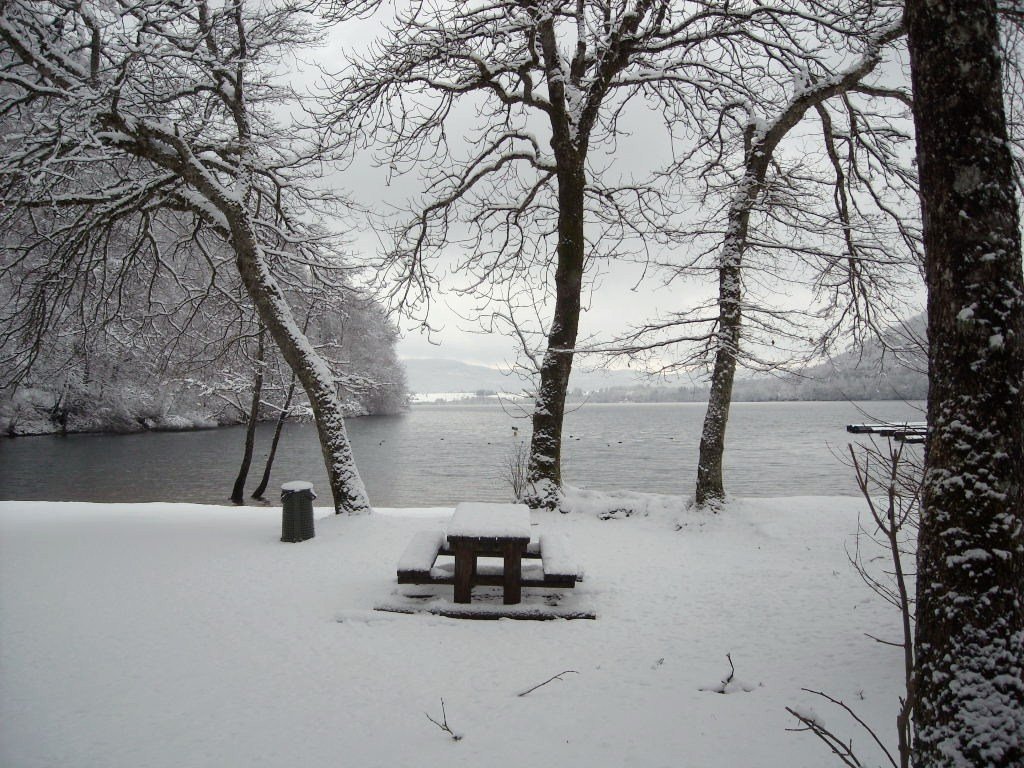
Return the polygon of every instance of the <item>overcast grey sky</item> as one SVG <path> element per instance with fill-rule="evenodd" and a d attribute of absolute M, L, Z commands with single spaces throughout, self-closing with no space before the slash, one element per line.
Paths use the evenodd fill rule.
<path fill-rule="evenodd" d="M 599 280 L 599 286 L 590 296 L 589 308 L 585 309 L 581 317 L 580 338 L 596 337 L 605 341 L 626 330 L 629 325 L 639 323 L 663 311 L 683 307 L 698 292 L 680 287 L 663 288 L 658 279 L 651 277 L 635 290 L 634 285 L 643 272 L 638 265 L 618 264 Z M 459 313 L 468 313 L 473 303 L 458 296 L 447 296 L 447 301 L 455 310 L 450 309 L 443 301 L 436 304 L 431 314 L 431 322 L 441 330 L 429 337 L 415 330 L 407 331 L 398 348 L 400 358 L 448 358 L 490 366 L 508 366 L 516 357 L 516 341 L 511 335 L 489 334 L 472 331 L 479 326 L 460 318 Z"/>

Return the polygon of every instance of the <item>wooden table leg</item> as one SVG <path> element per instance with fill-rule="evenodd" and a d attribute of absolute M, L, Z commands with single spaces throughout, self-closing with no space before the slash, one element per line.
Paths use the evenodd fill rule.
<path fill-rule="evenodd" d="M 454 547 L 455 566 L 454 583 L 454 603 L 470 603 L 473 578 L 476 570 L 476 554 L 471 545 L 464 543 L 457 543 Z"/>
<path fill-rule="evenodd" d="M 521 574 L 523 545 L 516 542 L 505 542 L 504 547 L 504 556 L 503 573 L 504 577 L 503 592 L 503 602 L 507 605 L 519 604 L 521 600 Z"/>

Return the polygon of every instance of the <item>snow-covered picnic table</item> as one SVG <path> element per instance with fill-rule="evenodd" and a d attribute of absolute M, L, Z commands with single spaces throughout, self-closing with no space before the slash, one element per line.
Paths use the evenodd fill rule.
<path fill-rule="evenodd" d="M 474 578 L 477 574 L 477 556 L 499 556 L 503 558 L 503 602 L 507 605 L 518 604 L 521 600 L 521 581 L 522 559 L 530 539 L 530 510 L 526 505 L 465 502 L 457 506 L 447 530 L 447 538 L 455 558 L 454 602 L 459 603 L 470 603 Z"/>
<path fill-rule="evenodd" d="M 473 585 L 503 586 L 503 602 L 508 605 L 519 604 L 522 586 L 573 588 L 579 577 L 579 570 L 573 563 L 564 539 L 558 534 L 546 533 L 536 540 L 531 542 L 531 521 L 529 508 L 524 505 L 475 502 L 459 503 L 445 531 L 422 531 L 415 535 L 400 559 L 398 567 L 398 583 L 403 584 L 453 584 L 455 603 L 470 603 Z M 500 574 L 478 569 L 478 557 L 500 557 L 503 561 Z M 524 558 L 541 559 L 540 573 L 524 576 L 522 562 Z M 454 573 L 434 566 L 438 555 L 454 555 Z"/>

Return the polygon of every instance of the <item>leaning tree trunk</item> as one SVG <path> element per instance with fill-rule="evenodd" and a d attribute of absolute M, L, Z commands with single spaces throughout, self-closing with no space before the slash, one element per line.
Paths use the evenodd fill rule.
<path fill-rule="evenodd" d="M 216 222 L 230 235 L 240 278 L 263 323 L 286 361 L 303 387 L 313 411 L 336 513 L 366 511 L 370 508 L 364 485 L 358 473 L 345 426 L 342 406 L 332 372 L 300 329 L 278 283 L 271 272 L 252 220 L 242 201 L 217 183 L 183 143 L 174 137 L 158 133 L 160 139 L 175 146 L 184 159 L 174 166 L 176 171 L 202 194 L 217 210 L 224 220 Z"/>
<path fill-rule="evenodd" d="M 332 494 L 336 513 L 365 511 L 370 508 L 365 489 L 356 467 L 345 424 L 341 401 L 337 393 L 334 377 L 329 368 L 295 324 L 290 309 L 259 248 L 254 239 L 244 248 L 236 235 L 236 261 L 242 280 L 259 311 L 260 315 L 286 360 L 305 390 L 313 411 Z"/>
<path fill-rule="evenodd" d="M 1021 273 L 1021 242 L 1000 80 L 1000 51 L 995 0 L 908 0 L 907 9 L 924 231 L 929 333 L 929 429 L 918 553 L 914 765 L 918 768 L 978 766 L 1001 768 L 1024 765 L 1024 344 L 1024 280 Z"/>
<path fill-rule="evenodd" d="M 261 326 L 259 330 L 255 373 L 250 407 L 248 415 L 246 434 L 243 456 L 230 498 L 233 503 L 241 505 L 244 501 L 244 487 L 251 464 L 255 445 L 255 436 L 261 399 L 264 376 L 264 345 L 265 329 Z"/>
<path fill-rule="evenodd" d="M 253 143 L 244 88 L 244 70 L 248 63 L 245 39 L 245 21 L 241 3 L 233 4 L 235 28 L 239 38 L 234 72 L 217 71 L 216 80 L 222 85 L 219 97 L 230 108 L 237 133 L 238 175 L 226 184 L 196 153 L 191 137 L 183 134 L 175 123 L 156 117 L 139 117 L 131 110 L 117 110 L 118 99 L 105 103 L 98 90 L 85 95 L 95 100 L 95 139 L 117 151 L 155 164 L 169 171 L 172 178 L 186 182 L 171 202 L 183 204 L 224 235 L 233 248 L 240 279 L 261 320 L 307 394 L 314 413 L 336 512 L 356 512 L 370 509 L 365 489 L 357 470 L 346 431 L 342 406 L 331 370 L 298 327 L 282 291 L 270 269 L 248 202 L 246 175 L 253 172 L 248 160 Z M 50 66 L 23 47 L 17 53 L 31 67 L 41 68 L 41 78 L 46 81 L 54 73 L 60 88 L 69 92 L 79 87 L 80 68 L 61 62 L 59 67 Z M 215 163 L 220 170 L 231 166 L 229 161 Z M 9 39 L 13 36 L 9 29 L 2 36 Z"/>
<path fill-rule="evenodd" d="M 332 372 L 296 324 L 290 308 L 277 282 L 271 273 L 250 221 L 241 203 L 224 197 L 207 185 L 203 188 L 218 204 L 218 208 L 225 213 L 234 243 L 237 267 L 243 283 L 261 318 L 285 359 L 303 387 L 313 411 L 332 494 L 336 513 L 368 511 L 369 505 L 365 488 L 357 470 L 344 422 L 343 410 Z"/>
<path fill-rule="evenodd" d="M 277 420 L 263 474 L 260 482 L 252 494 L 253 498 L 262 500 L 269 484 L 273 465 L 285 422 L 289 414 L 290 408 L 295 392 L 297 380 L 293 370 L 290 380 L 284 403 Z M 310 303 L 302 327 L 303 335 L 307 333 L 315 304 Z"/>
<path fill-rule="evenodd" d="M 529 479 L 530 490 L 526 500 L 533 507 L 557 508 L 561 497 L 561 462 L 562 432 L 566 397 L 579 325 L 584 259 L 583 207 L 585 178 L 581 160 L 574 169 L 559 174 L 559 209 L 555 307 L 546 352 L 541 365 L 539 388 L 533 415 Z"/>

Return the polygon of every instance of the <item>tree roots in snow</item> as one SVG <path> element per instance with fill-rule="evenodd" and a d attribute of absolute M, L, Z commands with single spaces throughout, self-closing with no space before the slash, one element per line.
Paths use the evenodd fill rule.
<path fill-rule="evenodd" d="M 735 674 L 735 667 L 731 658 L 731 653 L 727 653 L 726 657 L 730 667 L 730 672 L 719 684 L 702 687 L 699 690 L 706 692 L 712 692 L 720 694 L 729 694 L 739 692 L 751 692 L 756 689 L 758 685 L 749 684 L 736 679 Z"/>

